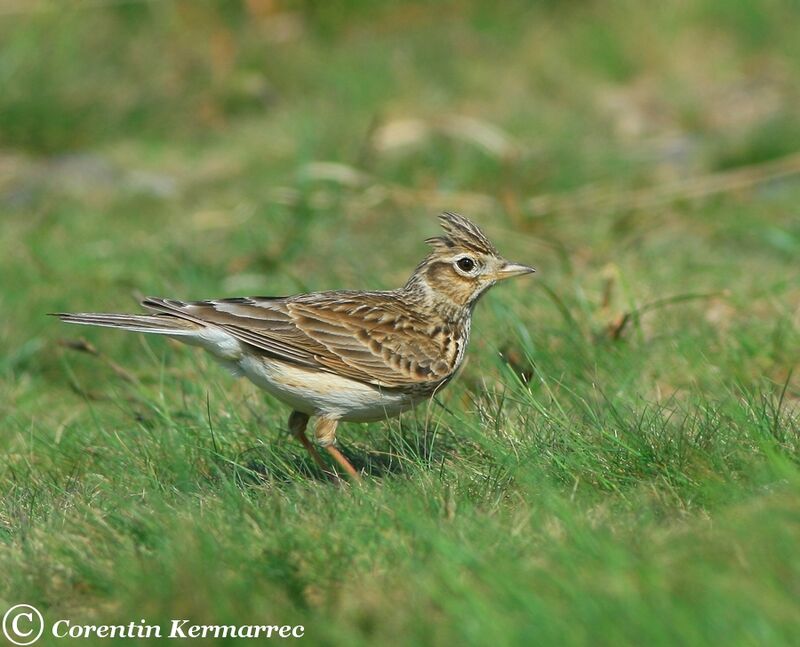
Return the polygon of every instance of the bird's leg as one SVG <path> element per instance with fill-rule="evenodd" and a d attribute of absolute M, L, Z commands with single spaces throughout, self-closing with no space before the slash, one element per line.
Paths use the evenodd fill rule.
<path fill-rule="evenodd" d="M 323 446 L 340 467 L 344 470 L 353 481 L 361 483 L 361 479 L 357 471 L 347 459 L 335 446 L 335 436 L 338 420 L 334 418 L 319 417 L 315 427 L 315 437 L 318 443 Z"/>
<path fill-rule="evenodd" d="M 360 484 L 362 480 L 359 474 L 348 460 L 335 445 L 329 445 L 324 448 L 347 473 L 352 480 Z"/>
<path fill-rule="evenodd" d="M 292 434 L 296 436 L 310 454 L 316 464 L 322 469 L 324 473 L 329 474 L 328 469 L 325 463 L 314 444 L 306 437 L 305 430 L 310 417 L 306 414 L 298 411 L 293 411 L 289 418 L 288 426 Z"/>

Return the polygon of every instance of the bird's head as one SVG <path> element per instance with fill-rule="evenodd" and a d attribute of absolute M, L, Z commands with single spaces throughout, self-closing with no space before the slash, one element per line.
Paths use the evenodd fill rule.
<path fill-rule="evenodd" d="M 447 301 L 458 307 L 472 307 L 486 290 L 501 280 L 534 272 L 534 268 L 506 260 L 476 225 L 461 215 L 445 212 L 439 218 L 446 235 L 426 239 L 434 249 L 416 268 L 406 287 L 426 290 L 437 298 Z"/>

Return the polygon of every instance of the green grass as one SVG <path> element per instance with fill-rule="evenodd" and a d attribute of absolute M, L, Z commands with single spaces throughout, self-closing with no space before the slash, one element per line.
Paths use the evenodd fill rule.
<path fill-rule="evenodd" d="M 800 150 L 798 10 L 791 2 L 541 3 L 304 3 L 200 2 L 161 0 L 111 4 L 73 2 L 0 14 L 0 433 L 0 613 L 16 602 L 34 604 L 51 620 L 112 624 L 185 618 L 201 624 L 304 624 L 310 645 L 517 644 L 789 645 L 797 643 L 800 588 L 800 233 L 796 174 L 696 198 L 682 195 L 640 206 L 630 197 L 710 173 L 772 163 Z M 538 275 L 495 288 L 477 308 L 468 365 L 436 402 L 389 422 L 341 427 L 342 450 L 368 475 L 363 488 L 331 486 L 285 429 L 289 410 L 248 383 L 231 379 L 204 354 L 160 339 L 64 326 L 44 314 L 64 310 L 132 311 L 141 293 L 190 298 L 400 285 L 418 261 L 443 209 L 460 210 L 481 223 L 507 257 L 537 266 Z M 84 337 L 98 354 L 78 353 L 62 344 Z M 415 120 L 412 140 L 398 143 L 407 120 Z M 529 201 L 543 195 L 559 208 L 541 209 Z"/>

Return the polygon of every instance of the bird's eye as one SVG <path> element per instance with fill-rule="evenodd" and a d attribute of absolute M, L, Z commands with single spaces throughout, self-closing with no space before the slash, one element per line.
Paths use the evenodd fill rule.
<path fill-rule="evenodd" d="M 471 258 L 467 257 L 460 257 L 456 262 L 458 268 L 465 272 L 469 272 L 473 270 L 475 266 L 475 262 Z"/>

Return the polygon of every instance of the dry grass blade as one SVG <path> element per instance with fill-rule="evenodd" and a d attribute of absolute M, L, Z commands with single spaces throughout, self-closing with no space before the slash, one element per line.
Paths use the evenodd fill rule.
<path fill-rule="evenodd" d="M 625 312 L 609 324 L 608 331 L 610 338 L 614 340 L 620 339 L 628 323 L 646 313 L 647 312 L 667 306 L 690 301 L 710 299 L 728 295 L 728 291 L 715 291 L 717 292 L 699 293 L 689 293 L 674 295 L 655 300 L 645 304 L 638 308 Z"/>
<path fill-rule="evenodd" d="M 89 342 L 83 338 L 75 339 L 62 339 L 58 341 L 58 345 L 67 349 L 88 354 L 98 358 L 105 364 L 119 377 L 129 383 L 137 383 L 138 381 L 136 377 L 124 368 L 100 352 Z"/>
<path fill-rule="evenodd" d="M 717 194 L 734 192 L 768 182 L 800 174 L 800 152 L 785 157 L 724 172 L 709 174 L 697 177 L 625 192 L 618 192 L 602 188 L 587 187 L 569 194 L 550 194 L 530 198 L 526 204 L 533 213 L 539 215 L 585 210 L 638 210 L 662 207 L 678 200 L 693 200 Z"/>
<path fill-rule="evenodd" d="M 589 211 L 622 211 L 660 208 L 679 200 L 695 200 L 713 195 L 735 192 L 769 182 L 800 174 L 800 152 L 774 160 L 719 173 L 713 173 L 689 179 L 621 192 L 602 187 L 587 186 L 570 193 L 541 195 L 529 198 L 523 203 L 527 210 L 538 216 L 568 212 Z M 502 208 L 502 203 L 497 197 L 479 192 L 446 191 L 410 188 L 393 183 L 386 182 L 350 166 L 324 162 L 319 162 L 305 166 L 302 171 L 303 176 L 313 180 L 328 180 L 361 191 L 356 200 L 371 207 L 383 200 L 391 200 L 402 205 L 423 205 L 434 210 L 452 210 L 470 212 L 488 211 Z M 272 201 L 280 203 L 296 200 L 295 192 L 287 189 L 273 194 Z"/>

